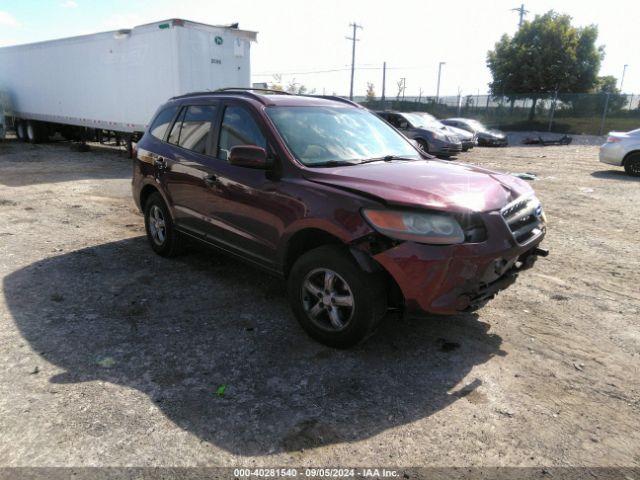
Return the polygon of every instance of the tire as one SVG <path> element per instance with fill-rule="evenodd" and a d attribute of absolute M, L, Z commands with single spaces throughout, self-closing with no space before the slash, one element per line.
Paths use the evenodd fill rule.
<path fill-rule="evenodd" d="M 154 252 L 163 257 L 170 257 L 175 256 L 181 252 L 181 239 L 179 234 L 175 229 L 171 216 L 162 196 L 157 191 L 149 196 L 145 204 L 144 209 L 145 228 L 148 241 Z"/>
<path fill-rule="evenodd" d="M 629 155 L 626 159 L 624 163 L 624 167 L 625 171 L 628 175 L 636 177 L 640 177 L 640 153 L 636 153 Z"/>
<path fill-rule="evenodd" d="M 383 275 L 379 273 L 367 273 L 362 270 L 345 247 L 334 245 L 326 245 L 307 252 L 296 261 L 292 268 L 287 281 L 288 295 L 292 310 L 301 326 L 312 338 L 328 346 L 338 348 L 347 348 L 357 344 L 369 336 L 386 313 L 387 305 L 386 283 Z"/>
<path fill-rule="evenodd" d="M 25 122 L 21 120 L 17 120 L 15 126 L 16 134 L 17 138 L 21 141 L 26 141 L 26 127 Z"/>
<path fill-rule="evenodd" d="M 29 120 L 31 121 L 26 122 L 26 127 L 25 131 L 26 135 L 26 140 L 30 143 L 34 144 L 42 142 L 45 136 L 44 133 L 45 127 L 39 122 Z"/>

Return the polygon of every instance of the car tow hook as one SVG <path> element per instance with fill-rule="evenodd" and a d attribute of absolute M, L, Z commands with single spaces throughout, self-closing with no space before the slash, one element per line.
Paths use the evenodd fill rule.
<path fill-rule="evenodd" d="M 537 247 L 533 250 L 532 254 L 538 256 L 543 257 L 547 257 L 549 254 L 549 250 L 538 247 Z"/>

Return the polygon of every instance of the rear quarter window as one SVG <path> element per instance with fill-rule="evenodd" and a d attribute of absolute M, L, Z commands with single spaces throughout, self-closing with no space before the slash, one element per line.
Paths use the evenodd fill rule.
<path fill-rule="evenodd" d="M 151 135 L 161 140 L 164 140 L 167 130 L 169 127 L 178 110 L 178 105 L 173 107 L 169 107 L 164 109 L 158 113 L 149 128 Z"/>

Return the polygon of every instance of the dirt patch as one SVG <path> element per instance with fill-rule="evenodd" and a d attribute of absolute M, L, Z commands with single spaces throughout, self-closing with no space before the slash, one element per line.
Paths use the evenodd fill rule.
<path fill-rule="evenodd" d="M 640 325 L 639 181 L 598 162 L 596 146 L 476 148 L 458 160 L 501 171 L 536 173 L 534 185 L 549 217 L 549 234 L 544 244 L 552 253 L 476 315 L 419 320 L 390 317 L 367 344 L 348 351 L 334 351 L 309 340 L 291 317 L 282 283 L 224 256 L 198 249 L 171 261 L 153 255 L 146 244 L 141 219 L 130 197 L 130 163 L 121 151 L 94 146 L 89 153 L 72 152 L 66 144 L 28 145 L 11 140 L 0 144 L 0 360 L 0 458 L 5 466 L 158 465 L 395 465 L 399 466 L 506 465 L 640 466 Z"/>

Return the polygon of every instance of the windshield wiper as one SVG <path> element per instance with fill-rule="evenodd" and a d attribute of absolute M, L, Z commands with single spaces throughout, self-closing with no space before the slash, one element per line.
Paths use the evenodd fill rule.
<path fill-rule="evenodd" d="M 341 160 L 332 160 L 328 161 L 316 163 L 315 163 L 307 165 L 307 166 L 312 167 L 326 167 L 347 166 L 351 166 L 359 164 L 360 162 L 347 161 Z"/>
<path fill-rule="evenodd" d="M 362 160 L 359 162 L 360 164 L 367 163 L 377 162 L 382 161 L 387 162 L 395 160 L 410 161 L 418 160 L 395 155 L 385 155 L 387 156 L 378 157 L 367 159 Z"/>

